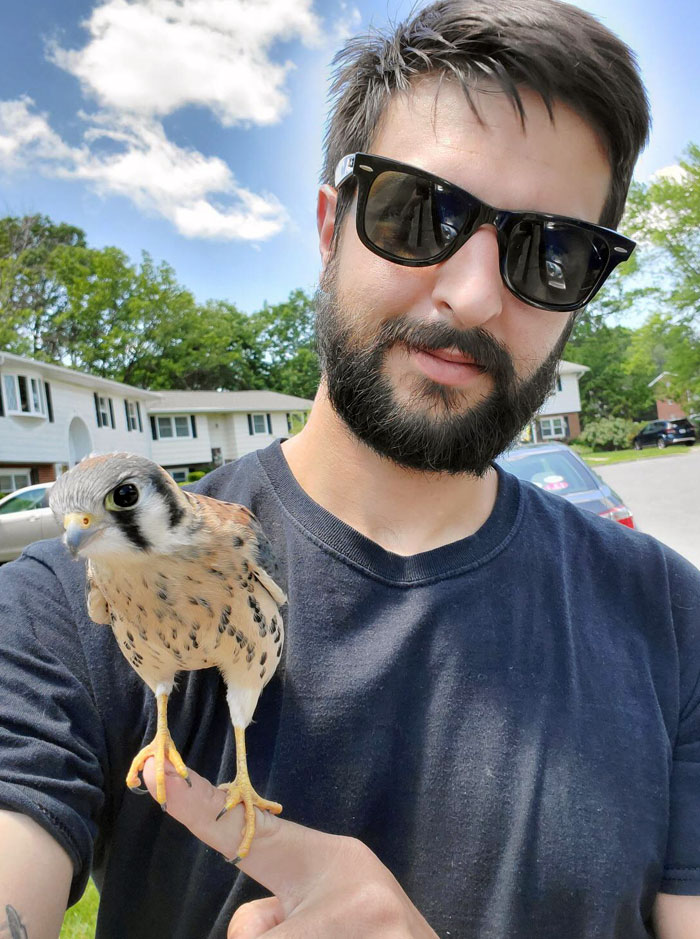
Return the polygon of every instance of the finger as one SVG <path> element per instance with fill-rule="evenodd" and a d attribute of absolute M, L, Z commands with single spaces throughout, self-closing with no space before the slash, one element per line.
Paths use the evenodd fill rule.
<path fill-rule="evenodd" d="M 366 850 L 359 842 L 322 833 L 261 811 L 255 808 L 256 832 L 248 857 L 237 863 L 238 867 L 280 899 L 287 916 L 317 886 L 319 879 L 329 868 L 340 850 L 352 852 L 354 846 Z M 244 812 L 240 804 L 216 821 L 217 816 L 225 804 L 226 794 L 189 768 L 190 788 L 166 759 L 165 769 L 167 813 L 185 825 L 194 835 L 229 859 L 234 857 L 244 825 Z M 151 794 L 155 796 L 155 760 L 149 757 L 143 768 L 143 778 Z M 356 864 L 364 863 L 362 856 L 358 853 Z"/>
<path fill-rule="evenodd" d="M 239 805 L 231 809 L 217 821 L 217 817 L 224 807 L 226 799 L 225 791 L 212 785 L 205 778 L 188 768 L 188 781 L 179 776 L 173 766 L 166 759 L 165 773 L 167 813 L 188 828 L 194 835 L 229 859 L 234 858 L 245 822 L 243 807 Z M 151 795 L 155 798 L 155 760 L 151 756 L 143 766 L 142 777 Z"/>
<path fill-rule="evenodd" d="M 284 922 L 285 916 L 283 906 L 275 896 L 243 904 L 237 910 L 230 922 L 227 933 L 227 939 L 258 939 L 263 936 L 270 930 Z"/>

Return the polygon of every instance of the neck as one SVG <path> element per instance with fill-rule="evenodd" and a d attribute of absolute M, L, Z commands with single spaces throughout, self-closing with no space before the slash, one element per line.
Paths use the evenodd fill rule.
<path fill-rule="evenodd" d="M 293 475 L 309 497 L 347 524 L 387 550 L 406 556 L 433 549 L 473 534 L 484 524 L 493 509 L 497 492 L 497 477 L 493 468 L 482 478 L 466 475 L 424 472 L 403 468 L 380 456 L 352 435 L 333 409 L 322 384 L 305 427 L 300 433 L 284 442 L 282 448 Z"/>

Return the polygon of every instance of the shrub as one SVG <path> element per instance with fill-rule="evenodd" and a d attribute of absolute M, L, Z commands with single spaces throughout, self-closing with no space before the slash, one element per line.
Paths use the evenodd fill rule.
<path fill-rule="evenodd" d="M 595 421 L 588 422 L 580 435 L 577 439 L 577 443 L 590 447 L 594 450 L 606 451 L 628 449 L 631 445 L 632 439 L 637 432 L 639 425 L 632 421 L 621 418 L 603 418 Z"/>
<path fill-rule="evenodd" d="M 202 478 L 206 475 L 206 471 L 197 470 L 199 471 L 192 471 L 188 473 L 186 480 L 187 483 L 191 483 L 196 481 Z"/>

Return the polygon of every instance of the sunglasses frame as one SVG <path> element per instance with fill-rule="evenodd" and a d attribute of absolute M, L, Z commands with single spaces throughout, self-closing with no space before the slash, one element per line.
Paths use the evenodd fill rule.
<path fill-rule="evenodd" d="M 469 192 L 449 181 L 419 168 L 377 155 L 359 152 L 345 155 L 337 165 L 335 172 L 335 190 L 354 177 L 358 180 L 358 192 L 356 216 L 356 228 L 359 239 L 371 252 L 398 265 L 410 267 L 432 266 L 450 258 L 482 225 L 491 224 L 497 229 L 500 274 L 505 285 L 514 296 L 530 306 L 556 312 L 573 312 L 582 308 L 593 299 L 615 267 L 630 257 L 636 245 L 634 241 L 612 229 L 571 217 L 532 211 L 511 211 L 494 208 Z M 449 245 L 436 256 L 428 259 L 406 259 L 399 257 L 373 243 L 367 235 L 365 227 L 365 212 L 372 182 L 384 171 L 398 171 L 448 188 L 464 196 L 479 208 L 474 224 L 467 229 L 466 222 Z M 532 300 L 512 284 L 507 271 L 508 238 L 517 223 L 532 221 L 562 223 L 573 226 L 596 237 L 606 246 L 607 257 L 598 277 L 586 294 L 574 303 L 560 304 Z"/>

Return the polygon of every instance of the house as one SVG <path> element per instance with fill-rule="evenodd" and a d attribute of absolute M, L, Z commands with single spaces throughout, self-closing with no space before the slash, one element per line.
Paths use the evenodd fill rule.
<path fill-rule="evenodd" d="M 152 441 L 151 458 L 170 471 L 176 480 L 183 481 L 190 471 L 220 465 L 267 446 L 276 438 L 286 437 L 300 429 L 306 421 L 312 402 L 303 398 L 264 390 L 260 391 L 161 391 L 158 402 L 148 407 Z"/>
<path fill-rule="evenodd" d="M 669 378 L 674 377 L 672 372 L 664 371 L 648 383 L 648 387 L 652 387 L 656 386 L 656 394 L 662 396 L 656 398 L 657 417 L 661 420 L 672 420 L 687 417 L 687 415 L 683 408 L 679 404 L 668 397 L 669 383 Z"/>
<path fill-rule="evenodd" d="M 52 481 L 92 450 L 110 451 L 125 450 L 149 456 L 151 447 L 147 410 L 149 404 L 159 398 L 156 394 L 124 384 L 63 367 L 0 351 L 0 493 L 8 493 L 27 484 Z"/>
<path fill-rule="evenodd" d="M 522 442 L 546 442 L 551 440 L 568 441 L 576 438 L 581 432 L 579 413 L 581 409 L 579 386 L 580 377 L 590 369 L 586 366 L 562 360 L 558 364 L 557 376 L 553 390 L 521 436 Z"/>
<path fill-rule="evenodd" d="M 228 462 L 298 430 L 306 421 L 312 402 L 306 399 L 267 391 L 212 392 L 198 391 L 150 391 L 64 367 L 0 351 L 0 494 L 32 483 L 52 481 L 92 451 L 110 452 L 124 450 L 145 455 L 169 469 L 177 480 L 182 482 L 190 471 Z"/>

